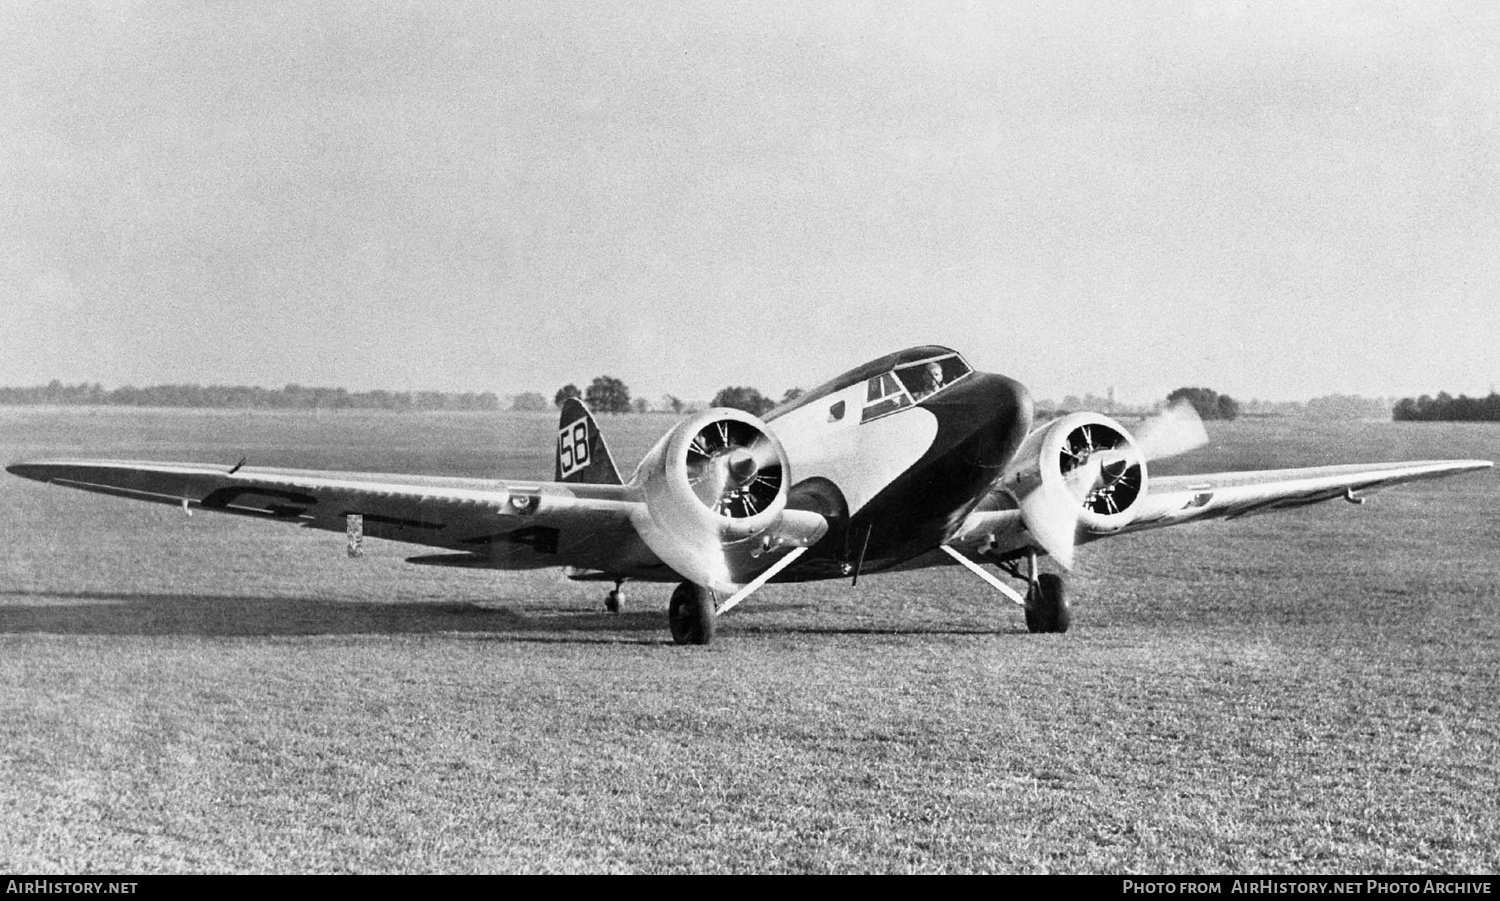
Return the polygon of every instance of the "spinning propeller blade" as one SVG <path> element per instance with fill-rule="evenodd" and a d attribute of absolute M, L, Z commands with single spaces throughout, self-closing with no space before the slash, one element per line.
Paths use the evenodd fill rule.
<path fill-rule="evenodd" d="M 1202 446 L 1208 442 L 1208 436 L 1200 418 L 1192 404 L 1186 401 L 1180 401 L 1161 412 L 1143 421 L 1135 432 L 1135 437 L 1146 460 L 1156 460 L 1178 455 Z"/>
<path fill-rule="evenodd" d="M 1073 564 L 1078 520 L 1077 504 L 1050 502 L 1049 492 L 1042 486 L 1031 492 L 1020 500 L 1020 508 L 1024 522 L 1039 546 L 1044 550 L 1066 570 L 1071 570 Z"/>

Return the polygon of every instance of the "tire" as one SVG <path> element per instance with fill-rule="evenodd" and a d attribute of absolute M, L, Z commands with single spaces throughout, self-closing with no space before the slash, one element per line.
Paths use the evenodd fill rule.
<path fill-rule="evenodd" d="M 1038 577 L 1039 613 L 1038 621 L 1041 627 L 1037 631 L 1056 633 L 1066 633 L 1071 625 L 1071 610 L 1068 602 L 1064 578 L 1058 575 L 1052 574 L 1043 574 Z"/>
<path fill-rule="evenodd" d="M 624 605 L 623 592 L 618 590 L 612 590 L 607 593 L 605 601 L 605 608 L 608 613 L 620 613 Z"/>
<path fill-rule="evenodd" d="M 674 642 L 678 644 L 707 645 L 712 641 L 716 623 L 713 593 L 707 588 L 683 581 L 673 592 L 669 606 L 669 625 Z"/>
<path fill-rule="evenodd" d="M 1028 591 L 1025 618 L 1028 630 L 1033 633 L 1065 633 L 1071 625 L 1071 611 L 1067 598 L 1065 582 L 1061 575 L 1043 574 L 1038 577 L 1036 585 Z"/>

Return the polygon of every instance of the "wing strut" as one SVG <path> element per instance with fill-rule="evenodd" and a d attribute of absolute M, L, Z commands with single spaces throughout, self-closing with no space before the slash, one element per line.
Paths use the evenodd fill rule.
<path fill-rule="evenodd" d="M 939 548 L 966 567 L 1024 609 L 1027 605 L 1025 597 L 955 549 L 947 545 L 943 545 Z"/>
<path fill-rule="evenodd" d="M 761 587 L 773 577 L 786 568 L 809 549 L 805 546 L 800 546 L 795 548 L 748 584 L 725 601 L 716 611 L 716 615 L 723 614 L 738 604 Z"/>

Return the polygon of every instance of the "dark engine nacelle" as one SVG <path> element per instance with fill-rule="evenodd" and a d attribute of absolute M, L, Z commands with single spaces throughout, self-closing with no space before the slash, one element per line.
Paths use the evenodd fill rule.
<path fill-rule="evenodd" d="M 659 557 L 683 577 L 717 591 L 733 591 L 741 565 L 762 550 L 761 536 L 779 523 L 786 508 L 790 477 L 787 456 L 779 440 L 760 419 L 742 411 L 720 408 L 693 415 L 668 432 L 644 457 L 632 481 L 642 488 L 646 507 L 634 522 L 643 539 Z"/>
<path fill-rule="evenodd" d="M 1134 439 L 1118 422 L 1099 414 L 1082 412 L 1067 415 L 1033 431 L 1023 443 L 1004 479 L 1004 487 L 1020 502 L 1023 509 L 1044 506 L 1051 511 L 1047 518 L 1058 522 L 1061 504 L 1075 515 L 1078 532 L 1099 535 L 1112 533 L 1131 523 L 1146 495 L 1148 482 L 1146 458 Z"/>

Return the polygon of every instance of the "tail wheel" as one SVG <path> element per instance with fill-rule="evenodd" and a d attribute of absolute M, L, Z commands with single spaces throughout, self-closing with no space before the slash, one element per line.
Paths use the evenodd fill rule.
<path fill-rule="evenodd" d="M 1061 576 L 1054 574 L 1040 574 L 1028 594 L 1025 616 L 1028 629 L 1034 633 L 1065 633 L 1071 624 L 1071 611 L 1066 595 L 1065 582 Z"/>
<path fill-rule="evenodd" d="M 682 582 L 673 592 L 669 606 L 669 625 L 674 642 L 681 644 L 706 645 L 711 642 L 715 629 L 716 617 L 713 593 L 708 589 L 690 582 Z"/>

